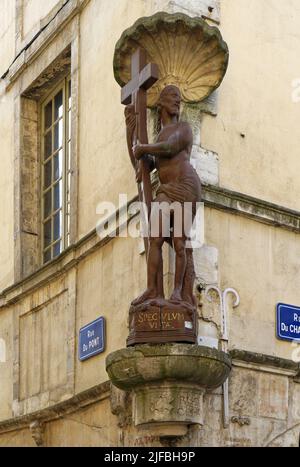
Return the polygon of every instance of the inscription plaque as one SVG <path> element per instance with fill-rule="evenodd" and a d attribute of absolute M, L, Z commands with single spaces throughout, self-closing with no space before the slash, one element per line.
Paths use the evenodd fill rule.
<path fill-rule="evenodd" d="M 159 331 L 161 327 L 160 311 L 160 307 L 152 307 L 147 310 L 143 311 L 139 311 L 136 313 L 135 322 L 135 328 L 139 331 Z"/>
<path fill-rule="evenodd" d="M 178 341 L 194 343 L 197 336 L 197 323 L 195 311 L 189 304 L 179 304 L 162 301 L 159 303 L 148 303 L 137 306 L 132 306 L 130 310 L 130 316 L 129 320 L 130 334 L 127 343 L 128 346 L 140 343 L 148 343 L 150 338 L 152 342 L 160 342 L 162 338 L 166 342 Z"/>

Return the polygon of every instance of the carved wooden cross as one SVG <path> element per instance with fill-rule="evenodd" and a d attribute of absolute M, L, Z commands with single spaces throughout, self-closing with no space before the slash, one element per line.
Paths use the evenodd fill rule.
<path fill-rule="evenodd" d="M 135 105 L 136 121 L 136 128 L 135 137 L 136 143 L 143 144 L 148 144 L 147 125 L 147 90 L 151 88 L 158 79 L 159 75 L 158 66 L 154 64 L 146 64 L 146 53 L 144 49 L 139 48 L 132 56 L 131 69 L 131 81 L 122 88 L 121 95 L 121 102 L 125 105 L 131 104 Z M 140 201 L 144 201 L 148 209 L 148 215 L 150 217 L 152 197 L 152 191 L 149 166 L 147 162 L 142 157 L 141 162 L 143 188 L 139 187 Z"/>

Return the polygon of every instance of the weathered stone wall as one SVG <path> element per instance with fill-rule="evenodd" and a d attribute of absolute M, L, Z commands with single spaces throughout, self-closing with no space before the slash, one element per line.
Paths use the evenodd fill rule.
<path fill-rule="evenodd" d="M 14 1 L 8 0 L 1 0 L 0 5 L 1 9 L 0 28 L 0 39 L 1 43 L 0 58 L 0 75 L 1 77 L 10 65 L 14 58 L 15 52 L 15 24 L 16 6 Z M 0 93 L 1 96 L 1 90 Z"/>
<path fill-rule="evenodd" d="M 297 154 L 298 138 L 295 123 L 300 117 L 300 103 L 294 102 L 292 96 L 295 89 L 292 84 L 300 75 L 298 60 L 298 30 L 300 11 L 300 4 L 296 1 L 288 1 L 284 5 L 276 0 L 265 2 L 258 0 L 247 1 L 221 0 L 221 31 L 229 46 L 230 58 L 227 74 L 219 91 L 218 118 L 204 116 L 202 126 L 202 140 L 203 146 L 219 154 L 220 166 L 220 182 L 221 186 L 238 191 L 288 207 L 299 210 L 299 187 L 295 175 L 299 170 L 299 159 Z"/>
<path fill-rule="evenodd" d="M 213 209 L 207 209 L 205 213 L 206 219 L 206 240 L 209 245 L 217 246 L 219 253 L 219 266 L 222 288 L 234 286 L 239 293 L 241 302 L 238 308 L 231 309 L 229 319 L 229 343 L 231 348 L 236 348 L 274 355 L 291 360 L 294 349 L 292 343 L 277 340 L 275 336 L 275 307 L 278 302 L 287 303 L 300 303 L 300 294 L 294 282 L 298 274 L 298 256 L 300 252 L 300 247 L 298 234 L 282 230 L 218 211 Z"/>
<path fill-rule="evenodd" d="M 258 447 L 274 447 L 278 446 L 293 447 L 298 447 L 299 443 L 300 422 L 299 405 L 299 384 L 294 382 L 292 378 L 280 374 L 276 374 L 269 368 L 267 372 L 261 367 L 254 370 L 246 367 L 244 368 L 234 367 L 229 380 L 229 397 L 230 423 L 228 428 L 224 428 L 222 422 L 222 394 L 213 393 L 204 397 L 206 422 L 203 428 L 190 430 L 189 443 L 193 446 L 207 446 Z M 184 442 L 180 444 L 184 446 Z"/>
<path fill-rule="evenodd" d="M 229 380 L 230 412 L 230 425 L 225 429 L 222 422 L 223 412 L 222 390 L 218 390 L 205 394 L 203 411 L 204 427 L 191 426 L 187 434 L 176 441 L 178 447 L 212 446 L 217 447 L 295 447 L 299 446 L 300 408 L 300 385 L 294 381 L 290 371 L 266 365 L 245 364 L 236 360 Z M 114 389 L 109 393 L 107 385 L 104 391 L 99 388 L 97 397 L 91 392 L 82 393 L 77 400 L 55 406 L 53 411 L 40 412 L 24 420 L 20 419 L 13 427 L 0 422 L 0 446 L 35 446 L 37 439 L 31 426 L 36 419 L 40 419 L 42 446 L 64 446 L 90 447 L 97 446 L 156 447 L 166 446 L 165 440 L 149 430 L 139 430 L 133 426 L 131 414 L 132 402 L 129 393 Z"/>
<path fill-rule="evenodd" d="M 14 116 L 13 95 L 12 91 L 2 95 L 0 89 L 0 136 L 1 146 L 0 150 L 1 164 L 1 168 L 0 191 L 1 195 L 0 212 L 0 236 L 1 240 L 0 245 L 0 289 L 2 290 L 13 282 L 14 278 L 14 240 L 13 236 L 14 224 L 13 210 L 14 212 L 14 181 L 12 176 L 13 172 L 13 161 L 14 157 L 13 153 L 14 143 Z"/>
<path fill-rule="evenodd" d="M 0 290 L 12 283 L 14 271 L 13 260 L 13 218 L 11 215 L 13 207 L 13 179 L 11 176 L 13 168 L 13 131 L 14 125 L 13 94 L 5 92 L 4 82 L 0 81 L 0 136 L 1 146 L 0 150 L 1 164 L 0 195 L 1 193 L 0 214 L 0 239 Z M 3 75 L 13 60 L 15 53 L 15 2 L 8 0 L 1 0 L 0 5 L 1 9 L 0 26 L 0 77 Z"/>
<path fill-rule="evenodd" d="M 58 0 L 47 0 L 47 2 L 43 1 L 35 0 L 22 0 L 22 10 L 23 15 L 22 36 L 23 40 L 29 34 L 33 34 L 35 30 L 39 32 L 41 24 L 40 25 L 41 20 L 47 16 L 47 15 L 57 4 L 62 2 Z"/>

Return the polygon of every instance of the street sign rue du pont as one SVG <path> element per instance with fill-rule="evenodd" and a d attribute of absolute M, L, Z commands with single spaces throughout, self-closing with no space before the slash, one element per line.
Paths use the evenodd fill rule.
<path fill-rule="evenodd" d="M 79 360 L 83 361 L 101 353 L 105 351 L 105 319 L 106 318 L 102 317 L 98 319 L 80 329 L 79 336 Z"/>

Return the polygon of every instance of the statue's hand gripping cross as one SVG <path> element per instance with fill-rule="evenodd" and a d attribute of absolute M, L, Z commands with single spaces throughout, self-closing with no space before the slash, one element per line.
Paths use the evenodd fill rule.
<path fill-rule="evenodd" d="M 140 48 L 132 55 L 131 70 L 131 81 L 122 88 L 121 95 L 121 102 L 125 105 L 133 104 L 135 107 L 136 120 L 135 139 L 135 143 L 144 144 L 148 144 L 147 125 L 147 90 L 151 88 L 158 79 L 159 72 L 156 64 L 146 64 L 146 51 Z M 140 200 L 146 204 L 148 211 L 148 216 L 150 216 L 152 199 L 152 191 L 149 166 L 146 160 L 141 159 L 141 165 L 143 188 L 139 187 Z"/>

